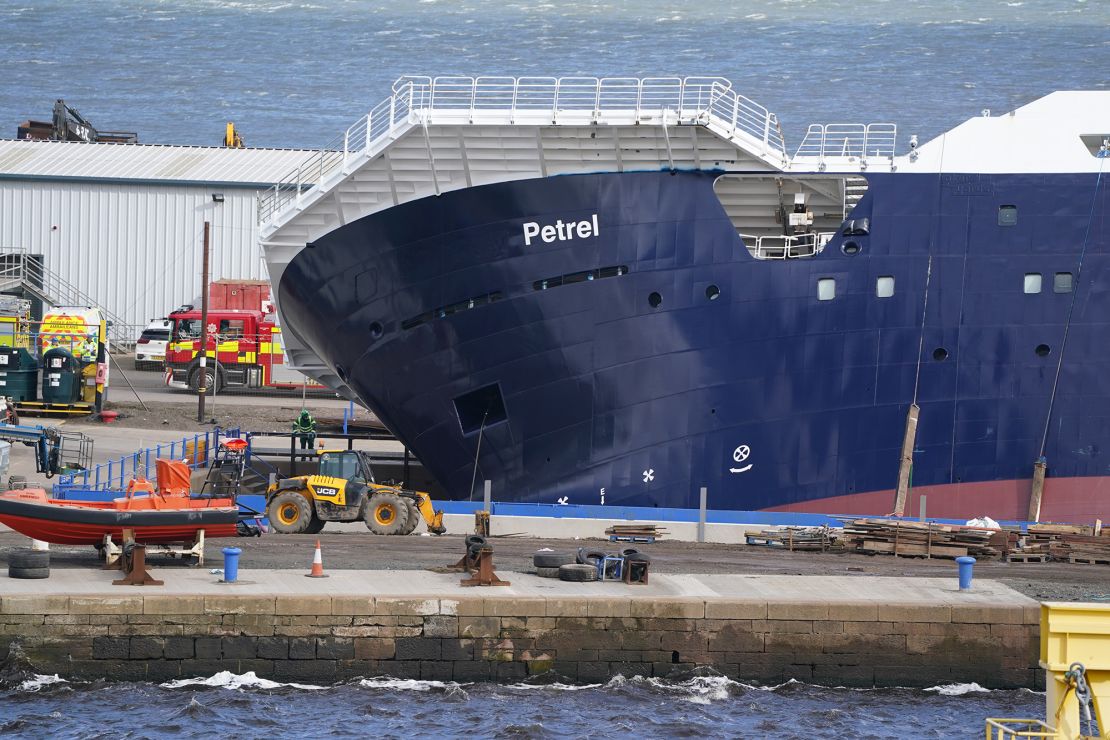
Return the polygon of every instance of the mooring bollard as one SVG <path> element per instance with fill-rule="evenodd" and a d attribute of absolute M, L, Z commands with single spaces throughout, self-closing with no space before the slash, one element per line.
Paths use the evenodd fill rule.
<path fill-rule="evenodd" d="M 977 559 L 970 556 L 962 556 L 955 559 L 958 566 L 959 591 L 967 591 L 971 590 L 972 575 L 973 567 Z"/>
<path fill-rule="evenodd" d="M 234 583 L 237 579 L 239 560 L 241 549 L 236 547 L 226 547 L 222 549 L 224 556 L 224 582 L 230 583 Z"/>

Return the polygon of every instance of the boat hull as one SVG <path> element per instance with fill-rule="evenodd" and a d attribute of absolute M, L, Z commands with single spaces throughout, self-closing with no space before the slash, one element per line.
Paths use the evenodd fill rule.
<path fill-rule="evenodd" d="M 121 541 L 124 529 L 132 530 L 136 543 L 163 544 L 192 541 L 200 530 L 204 530 L 206 538 L 235 537 L 239 510 L 227 500 L 212 501 L 220 505 L 208 506 L 209 501 L 191 499 L 188 507 L 178 508 L 121 510 L 112 502 L 79 502 L 52 500 L 31 501 L 0 496 L 0 522 L 14 530 L 29 537 L 54 544 L 75 545 L 99 545 L 107 535 L 117 542 Z"/>
<path fill-rule="evenodd" d="M 415 453 L 452 498 L 472 498 L 488 478 L 496 500 L 693 508 L 704 485 L 710 508 L 884 514 L 892 510 L 907 409 L 916 401 L 921 410 L 913 468 L 913 490 L 927 493 L 931 515 L 1024 518 L 1034 461 L 1043 454 L 1049 461 L 1042 517 L 1078 521 L 1110 517 L 1110 494 L 1101 478 L 1110 468 L 1110 383 L 1103 368 L 1110 359 L 1110 245 L 1106 224 L 1110 201 L 1094 175 L 868 174 L 869 190 L 850 217 L 869 219 L 870 233 L 851 237 L 862 248 L 847 254 L 841 234 L 810 259 L 757 260 L 746 248 L 714 192 L 711 172 L 646 172 L 564 176 L 480 186 L 412 202 L 357 220 L 318 239 L 289 262 L 277 291 L 284 320 Z M 528 225 L 559 222 L 592 225 L 528 243 Z M 999 205 L 1016 203 L 1022 210 L 1018 228 L 1000 224 Z M 1046 288 L 1034 296 L 1022 291 L 1024 275 L 1044 275 Z M 1053 290 L 1054 276 L 1081 274 L 1071 291 Z M 818 282 L 835 280 L 835 298 L 821 301 Z M 893 296 L 876 295 L 879 277 L 893 277 Z"/>

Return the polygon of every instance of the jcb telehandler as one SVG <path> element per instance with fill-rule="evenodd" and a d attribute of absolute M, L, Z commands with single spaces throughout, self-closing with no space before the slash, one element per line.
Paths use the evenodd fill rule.
<path fill-rule="evenodd" d="M 277 533 L 319 533 L 328 521 L 350 522 L 362 519 L 373 533 L 385 535 L 407 535 L 414 531 L 422 516 L 430 533 L 441 534 L 445 532 L 442 512 L 434 510 L 429 494 L 375 483 L 367 453 L 360 450 L 322 450 L 319 457 L 319 467 L 316 474 L 279 480 L 268 487 L 266 512 L 271 525 Z"/>

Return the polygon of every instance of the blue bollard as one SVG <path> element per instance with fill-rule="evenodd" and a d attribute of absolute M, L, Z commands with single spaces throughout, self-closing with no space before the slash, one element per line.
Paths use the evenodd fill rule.
<path fill-rule="evenodd" d="M 239 557 L 242 549 L 234 547 L 226 547 L 222 549 L 224 556 L 224 582 L 231 583 L 236 582 L 238 573 Z"/>
<path fill-rule="evenodd" d="M 972 575 L 973 567 L 976 561 L 975 557 L 966 556 L 962 556 L 955 559 L 958 566 L 959 591 L 967 591 L 971 590 Z"/>

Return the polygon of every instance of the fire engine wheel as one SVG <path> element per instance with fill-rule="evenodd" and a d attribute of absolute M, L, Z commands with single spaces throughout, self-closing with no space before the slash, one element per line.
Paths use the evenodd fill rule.
<path fill-rule="evenodd" d="M 267 508 L 267 516 L 273 529 L 279 533 L 296 534 L 308 532 L 314 518 L 309 501 L 301 494 L 289 490 L 278 494 L 272 498 Z"/>
<path fill-rule="evenodd" d="M 380 491 L 373 494 L 369 500 L 366 510 L 366 523 L 369 530 L 375 534 L 384 535 L 398 535 L 404 533 L 409 517 L 409 511 L 404 501 L 395 494 Z"/>
<path fill-rule="evenodd" d="M 205 366 L 204 371 L 207 376 L 206 387 L 207 393 L 212 394 L 218 393 L 222 388 L 221 374 L 216 372 L 214 368 L 210 366 Z M 191 390 L 196 391 L 200 388 L 201 368 L 198 366 L 190 372 L 188 383 Z"/>
<path fill-rule="evenodd" d="M 410 535 L 417 527 L 422 516 L 418 508 L 414 502 L 407 498 L 402 498 L 407 508 L 407 522 L 405 527 L 400 534 L 403 535 Z"/>

